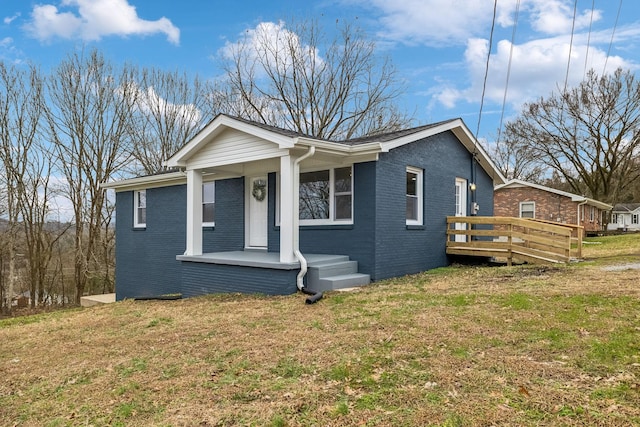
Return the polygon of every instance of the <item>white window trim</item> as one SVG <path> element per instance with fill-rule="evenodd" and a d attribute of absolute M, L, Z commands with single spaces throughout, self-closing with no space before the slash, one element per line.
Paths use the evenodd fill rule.
<path fill-rule="evenodd" d="M 353 165 L 348 165 L 346 166 L 340 166 L 332 168 L 318 168 L 301 170 L 300 173 L 314 172 L 326 170 L 329 170 L 330 182 L 330 219 L 299 219 L 299 226 L 343 225 L 353 225 L 354 209 L 354 176 Z M 345 167 L 351 167 L 351 219 L 337 220 L 335 219 L 335 169 L 347 168 Z M 281 178 L 279 172 L 276 177 L 276 226 L 280 226 L 280 187 L 279 182 Z M 347 193 L 338 193 L 342 195 Z"/>
<path fill-rule="evenodd" d="M 133 202 L 134 217 L 133 222 L 133 228 L 146 228 L 146 218 L 144 222 L 140 222 L 138 212 L 139 208 L 138 204 L 140 192 L 145 194 L 145 204 L 144 208 L 146 213 L 147 206 L 146 199 L 146 190 L 136 190 L 133 194 L 134 199 Z"/>
<path fill-rule="evenodd" d="M 215 193 L 216 193 L 215 186 L 215 181 L 206 181 L 208 182 L 203 182 L 203 190 L 205 184 L 209 184 L 210 183 L 214 185 L 214 198 L 213 202 L 208 202 L 213 204 L 215 210 L 215 198 L 216 200 Z M 214 227 L 215 225 L 215 215 L 214 217 L 214 221 L 212 222 L 204 222 L 203 220 L 202 227 Z M 202 204 L 204 210 L 204 208 L 205 201 L 204 198 L 204 191 L 203 193 L 203 197 Z M 203 212 L 203 218 L 204 216 L 204 211 Z"/>
<path fill-rule="evenodd" d="M 523 209 L 522 208 L 524 204 L 529 204 L 533 205 L 533 215 L 531 218 L 535 219 L 536 217 L 536 205 L 535 201 L 525 201 L 519 203 L 519 217 L 522 218 L 523 218 L 522 213 L 523 213 Z M 526 217 L 524 218 L 528 218 L 530 217 Z"/>
<path fill-rule="evenodd" d="M 405 173 L 405 178 L 407 173 L 411 173 L 416 174 L 417 178 L 416 186 L 417 192 L 416 196 L 417 200 L 418 209 L 417 216 L 417 220 L 410 219 L 406 219 L 406 225 L 416 225 L 420 226 L 424 224 L 423 211 L 424 201 L 423 180 L 423 176 L 424 172 L 423 169 L 407 166 Z M 407 197 L 406 190 L 405 186 L 405 198 Z M 406 215 L 406 209 L 405 211 L 405 217 Z"/>
<path fill-rule="evenodd" d="M 354 194 L 353 171 L 353 165 L 349 165 L 347 166 L 343 166 L 328 168 L 319 168 L 300 171 L 300 173 L 315 172 L 320 171 L 329 170 L 329 184 L 330 188 L 329 201 L 329 219 L 300 219 L 298 223 L 302 226 L 327 225 L 349 225 L 353 224 L 354 208 Z M 335 169 L 347 168 L 347 167 L 351 168 L 351 218 L 339 220 L 335 219 Z"/>
<path fill-rule="evenodd" d="M 633 225 L 637 225 L 639 223 L 640 219 L 640 214 L 632 214 L 631 217 L 631 224 Z"/>

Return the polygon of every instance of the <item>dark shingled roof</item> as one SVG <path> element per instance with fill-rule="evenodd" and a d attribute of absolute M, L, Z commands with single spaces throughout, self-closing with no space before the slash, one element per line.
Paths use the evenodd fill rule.
<path fill-rule="evenodd" d="M 379 134 L 356 138 L 340 142 L 341 141 L 335 141 L 349 145 L 356 145 L 374 142 L 385 142 L 411 135 L 440 125 L 454 121 L 455 119 L 438 122 L 417 127 L 406 129 L 385 133 Z"/>
<path fill-rule="evenodd" d="M 347 145 L 357 145 L 375 142 L 386 142 L 426 130 L 456 120 L 456 119 L 447 120 L 412 128 L 361 137 L 345 140 L 331 140 L 314 137 L 314 136 L 261 123 L 238 117 L 225 114 L 226 116 L 238 121 L 246 123 L 284 136 L 295 137 L 302 137 L 340 144 Z"/>
<path fill-rule="evenodd" d="M 635 210 L 640 207 L 640 203 L 619 203 L 614 206 L 613 211 L 618 211 L 623 212 L 627 211 L 630 212 Z"/>

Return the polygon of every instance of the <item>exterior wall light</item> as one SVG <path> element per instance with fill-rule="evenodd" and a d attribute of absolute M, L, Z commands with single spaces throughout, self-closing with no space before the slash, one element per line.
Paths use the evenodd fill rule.
<path fill-rule="evenodd" d="M 471 191 L 475 191 L 476 189 L 476 184 L 472 182 L 469 187 Z"/>

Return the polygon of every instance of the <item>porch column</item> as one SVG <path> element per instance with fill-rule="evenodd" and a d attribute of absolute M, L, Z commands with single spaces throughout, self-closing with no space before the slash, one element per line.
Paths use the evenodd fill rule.
<path fill-rule="evenodd" d="M 187 214 L 186 222 L 187 226 L 186 235 L 186 250 L 184 255 L 202 255 L 202 174 L 200 170 L 187 170 Z"/>
<path fill-rule="evenodd" d="M 289 263 L 297 261 L 293 252 L 294 248 L 294 234 L 293 230 L 294 224 L 294 201 L 298 191 L 294 192 L 294 159 L 289 155 L 280 157 L 280 239 L 280 262 L 285 262 Z"/>

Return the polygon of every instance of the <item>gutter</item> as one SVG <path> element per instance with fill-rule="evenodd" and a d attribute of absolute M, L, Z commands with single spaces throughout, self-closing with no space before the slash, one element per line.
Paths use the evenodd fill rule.
<path fill-rule="evenodd" d="M 299 201 L 294 203 L 293 228 L 293 249 L 294 255 L 300 264 L 300 272 L 298 273 L 296 283 L 298 290 L 304 293 L 313 295 L 306 300 L 307 304 L 311 304 L 322 298 L 322 293 L 318 293 L 306 291 L 304 287 L 304 278 L 308 270 L 308 264 L 306 259 L 299 250 L 299 210 L 298 205 Z M 294 191 L 299 188 L 299 177 L 300 163 L 315 154 L 315 146 L 309 146 L 307 153 L 298 158 L 294 162 L 293 174 L 294 183 L 293 187 Z"/>

